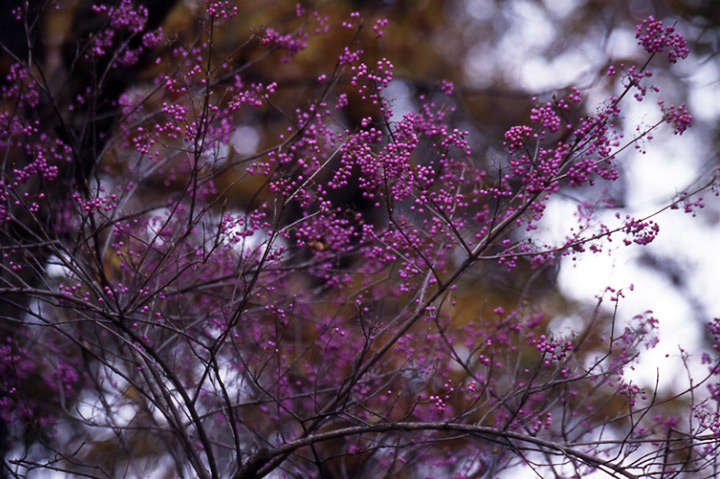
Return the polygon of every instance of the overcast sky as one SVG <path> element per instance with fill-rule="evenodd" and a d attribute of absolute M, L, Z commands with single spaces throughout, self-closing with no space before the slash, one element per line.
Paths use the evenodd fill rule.
<path fill-rule="evenodd" d="M 608 286 L 625 289 L 634 283 L 634 291 L 627 290 L 619 311 L 619 318 L 625 320 L 651 309 L 660 321 L 660 344 L 645 357 L 636 374 L 637 379 L 651 385 L 655 382 L 657 368 L 661 368 L 661 384 L 677 386 L 685 374 L 679 360 L 678 344 L 695 353 L 700 345 L 707 321 L 720 314 L 720 282 L 716 279 L 720 268 L 720 225 L 720 201 L 709 191 L 704 194 L 707 206 L 695 219 L 680 211 L 667 211 L 655 218 L 661 227 L 659 237 L 650 245 L 625 247 L 617 240 L 611 254 L 583 255 L 574 263 L 565 259 L 560 270 L 559 283 L 564 294 L 579 301 L 590 302 Z M 717 59 L 693 55 L 672 67 L 683 73 L 691 87 L 688 107 L 695 117 L 695 126 L 680 137 L 673 135 L 668 124 L 647 147 L 647 153 L 643 155 L 631 150 L 620 157 L 628 186 L 627 207 L 621 212 L 637 217 L 646 216 L 663 207 L 679 192 L 687 189 L 712 172 L 711 164 L 718 154 L 707 139 L 720 118 L 720 70 Z M 642 54 L 631 29 L 615 29 L 605 43 L 589 37 L 550 60 L 539 53 L 557 34 L 551 18 L 533 2 L 518 0 L 502 4 L 513 10 L 516 21 L 507 32 L 502 44 L 504 53 L 496 66 L 517 79 L 520 85 L 533 92 L 561 87 L 582 80 L 583 72 L 597 71 L 609 59 L 635 57 Z M 546 237 L 561 240 L 572 225 L 576 203 L 556 196 L 547 210 L 544 229 Z M 653 100 L 640 103 L 630 101 L 623 103 L 624 118 L 650 123 L 660 115 Z M 655 257 L 683 273 L 675 284 L 671 275 L 661 273 L 641 260 L 643 256 Z M 552 15 L 564 16 L 571 11 L 575 1 L 548 2 Z M 678 18 L 677 29 L 691 37 L 698 32 Z M 493 2 L 481 0 L 468 0 L 468 9 L 487 7 Z M 665 84 L 658 78 L 662 95 L 673 97 L 672 84 Z M 610 225 L 619 223 L 609 215 L 605 218 Z M 642 9 L 645 2 L 635 1 L 637 8 Z"/>

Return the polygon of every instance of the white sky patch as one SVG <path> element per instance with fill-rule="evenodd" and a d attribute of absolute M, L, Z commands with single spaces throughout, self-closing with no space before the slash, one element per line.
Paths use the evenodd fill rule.
<path fill-rule="evenodd" d="M 237 220 L 236 225 L 225 230 L 221 239 L 223 243 L 232 247 L 233 251 L 239 255 L 247 255 L 257 250 L 263 251 L 267 247 L 270 238 L 265 230 L 258 230 L 250 231 L 251 226 L 242 221 L 245 213 L 235 210 L 226 211 L 225 216 L 229 216 Z M 174 229 L 177 221 L 171 218 L 172 209 L 165 207 L 155 209 L 152 213 L 146 229 L 147 239 L 157 245 L 163 245 L 165 241 L 160 233 L 165 228 Z M 214 241 L 218 231 L 218 226 L 222 219 L 217 215 L 208 212 L 204 218 L 197 227 L 205 229 L 203 237 L 209 246 Z M 274 239 L 273 246 L 286 246 L 285 240 L 279 236 Z M 248 235 L 242 234 L 247 231 Z"/>
<path fill-rule="evenodd" d="M 201 144 L 199 148 L 203 148 L 200 157 L 199 163 L 201 167 L 212 168 L 218 164 L 221 164 L 227 160 L 230 148 L 230 145 L 225 143 L 213 142 L 207 147 Z M 189 155 L 187 160 L 192 162 L 192 155 Z"/>
<path fill-rule="evenodd" d="M 556 16 L 559 17 L 565 17 L 574 11 L 577 6 L 577 0 L 544 0 L 544 6 Z"/>
<path fill-rule="evenodd" d="M 169 207 L 156 208 L 151 214 L 150 212 L 151 217 L 147 224 L 146 231 L 148 240 L 153 241 L 158 245 L 164 245 L 163 235 L 160 234 L 165 227 L 172 227 L 172 220 L 168 220 L 172 211 Z"/>
<path fill-rule="evenodd" d="M 30 446 L 28 454 L 22 446 L 16 447 L 8 451 L 7 457 L 10 461 L 15 458 L 20 458 L 31 461 L 36 460 L 41 463 L 47 457 L 47 453 L 43 446 L 37 443 Z M 49 468 L 41 468 L 30 470 L 24 467 L 10 466 L 14 472 L 17 468 L 19 473 L 18 477 L 22 477 L 26 479 L 67 479 L 68 475 L 62 472 L 53 470 Z"/>
<path fill-rule="evenodd" d="M 512 3 L 511 9 L 515 11 L 512 13 L 516 18 L 510 33 L 508 42 L 515 42 L 514 50 L 519 51 L 526 48 L 529 50 L 541 49 L 550 45 L 556 38 L 556 30 L 542 7 L 528 0 L 519 0 Z"/>
<path fill-rule="evenodd" d="M 99 414 L 104 415 L 101 411 L 101 404 L 97 393 L 93 390 L 86 389 L 81 393 L 76 405 L 76 411 L 82 421 L 96 421 Z"/>
<path fill-rule="evenodd" d="M 497 8 L 495 0 L 466 0 L 465 7 L 466 12 L 476 19 L 482 21 L 491 19 L 495 17 Z"/>
<path fill-rule="evenodd" d="M 557 40 L 557 31 L 553 23 L 554 17 L 568 15 L 575 7 L 575 3 L 571 0 L 552 2 L 553 8 L 550 13 L 536 3 L 525 0 L 509 3 L 508 10 L 512 16 L 511 27 L 490 52 L 487 46 L 480 45 L 470 48 L 465 65 L 466 77 L 471 85 L 480 87 L 490 86 L 499 75 L 511 82 L 518 82 L 526 88 L 536 91 L 565 87 L 576 82 L 585 75 L 596 70 L 598 66 L 587 60 L 598 57 L 600 45 L 595 42 L 583 42 L 552 58 L 548 58 L 544 51 Z M 483 2 L 476 0 L 467 2 L 467 9 L 472 12 L 475 5 Z"/>
<path fill-rule="evenodd" d="M 588 57 L 583 49 L 573 49 L 556 57 L 550 61 L 539 56 L 529 57 L 521 67 L 520 76 L 522 83 L 532 91 L 541 91 L 565 87 L 572 84 L 576 84 L 578 80 L 593 70 L 594 66 L 588 63 Z"/>
<path fill-rule="evenodd" d="M 580 301 L 587 302 L 592 298 L 602 294 L 607 286 L 623 290 L 624 297 L 620 300 L 616 333 L 620 332 L 633 316 L 651 310 L 659 321 L 658 337 L 660 341 L 654 349 L 642 351 L 639 364 L 634 371 L 627 371 L 628 378 L 652 388 L 656 379 L 657 368 L 660 367 L 660 387 L 680 386 L 678 381 L 684 379 L 682 365 L 678 360 L 678 344 L 690 349 L 701 342 L 701 332 L 692 321 L 692 312 L 684 296 L 669 280 L 637 262 L 637 256 L 645 246 L 632 245 L 615 249 L 612 255 L 581 255 L 572 264 L 568 261 L 564 263 L 558 279 L 560 287 L 568 297 Z M 603 304 L 606 311 L 611 311 L 615 305 L 606 294 Z M 635 286 L 632 292 L 629 288 L 631 284 Z"/>
<path fill-rule="evenodd" d="M 105 399 L 111 410 L 111 417 L 108 417 L 106 408 L 96 390 L 84 390 L 77 404 L 77 413 L 81 420 L 107 426 L 111 428 L 129 426 L 140 412 L 140 393 L 120 375 L 114 372 L 111 368 L 105 367 L 103 371 L 103 377 L 102 381 Z M 110 429 L 100 428 L 91 428 L 94 440 L 103 440 L 113 437 Z M 163 416 L 156 418 L 160 424 L 166 422 Z"/>
<path fill-rule="evenodd" d="M 510 28 L 494 48 L 492 52 L 470 50 L 470 73 L 477 69 L 472 57 L 475 54 L 482 54 L 481 58 L 475 60 L 483 64 L 495 74 L 501 73 L 510 81 L 520 81 L 525 80 L 522 73 L 524 65 L 539 57 L 541 52 L 555 40 L 556 31 L 552 23 L 542 8 L 528 0 L 520 0 L 507 5 L 508 15 L 513 18 Z M 496 53 L 502 51 L 502 56 Z"/>
<path fill-rule="evenodd" d="M 45 268 L 47 276 L 54 279 L 60 279 L 67 278 L 72 276 L 72 271 L 66 266 L 66 262 L 69 262 L 67 257 L 61 259 L 61 258 L 53 254 L 48 260 Z"/>
<path fill-rule="evenodd" d="M 498 63 L 494 56 L 489 54 L 488 50 L 482 44 L 477 44 L 469 48 L 464 64 L 464 72 L 465 82 L 468 86 L 480 88 L 488 87 L 494 85 L 496 73 L 499 68 Z"/>
<path fill-rule="evenodd" d="M 720 115 L 720 64 L 714 61 L 707 61 L 698 63 L 691 78 L 691 87 L 689 98 L 689 107 L 694 117 L 700 119 L 707 121 L 715 121 Z"/>
<path fill-rule="evenodd" d="M 700 173 L 700 164 L 705 158 L 702 145 L 698 143 L 701 139 L 694 135 L 688 134 L 678 137 L 671 132 L 671 125 L 663 124 L 660 129 L 653 132 L 654 140 L 644 143 L 646 154 L 637 154 L 633 148 L 629 153 L 618 157 L 628 178 L 627 203 L 636 209 L 665 205 L 676 195 L 692 184 Z M 638 115 L 634 106 L 628 115 L 630 119 L 643 117 L 646 123 L 654 122 L 661 117 L 660 111 L 648 111 L 647 115 Z"/>
<path fill-rule="evenodd" d="M 693 235 L 686 241 L 682 250 L 675 249 L 675 251 L 684 251 L 687 255 L 691 251 L 706 252 L 701 256 L 694 255 L 692 265 L 694 274 L 688 278 L 688 289 L 702 295 L 702 300 L 709 316 L 708 319 L 720 316 L 720 282 L 717 278 L 720 267 L 720 255 L 718 239 L 720 235 L 720 225 L 716 220 L 713 225 L 707 224 L 700 226 L 696 225 L 697 229 L 702 229 L 702 234 Z M 695 223 L 701 220 L 690 220 Z"/>
<path fill-rule="evenodd" d="M 227 229 L 223 237 L 223 243 L 231 246 L 234 252 L 241 256 L 246 256 L 258 250 L 263 251 L 268 245 L 270 238 L 266 230 L 253 230 L 248 222 L 243 220 L 245 213 L 235 210 L 231 210 L 225 213 L 236 220 L 236 225 Z M 280 246 L 285 248 L 286 244 L 285 239 L 279 236 L 276 236 L 273 243 L 274 247 Z"/>
<path fill-rule="evenodd" d="M 612 59 L 619 59 L 632 58 L 638 54 L 640 48 L 635 37 L 635 32 L 624 28 L 617 28 L 612 31 L 609 36 L 606 47 L 607 55 Z"/>
<path fill-rule="evenodd" d="M 401 121 L 404 115 L 413 111 L 416 109 L 412 101 L 410 88 L 408 87 L 406 83 L 400 80 L 394 80 L 383 93 L 383 97 L 391 99 L 391 103 L 393 114 L 391 118 L 391 122 L 396 122 Z"/>
<path fill-rule="evenodd" d="M 240 370 L 240 366 L 236 364 L 237 358 L 230 354 L 223 352 L 217 356 L 218 374 L 211 372 L 206 378 L 206 384 L 212 384 L 209 389 L 215 391 L 220 391 L 220 386 L 217 381 L 221 381 L 231 401 L 238 403 L 245 401 L 249 401 L 253 399 L 253 390 L 245 376 L 245 374 Z M 205 365 L 201 364 L 197 364 L 195 370 L 196 377 L 201 378 L 205 370 Z M 209 412 L 203 407 L 201 409 L 203 413 Z"/>
<path fill-rule="evenodd" d="M 257 131 L 257 129 L 250 126 L 239 126 L 233 133 L 230 139 L 230 143 L 238 154 L 243 155 L 250 155 L 256 152 L 260 141 L 260 136 Z"/>

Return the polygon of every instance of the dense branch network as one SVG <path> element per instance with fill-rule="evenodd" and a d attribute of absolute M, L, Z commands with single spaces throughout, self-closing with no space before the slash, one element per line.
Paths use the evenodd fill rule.
<path fill-rule="evenodd" d="M 598 223 L 599 205 L 579 205 L 576 228 L 559 244 L 542 243 L 534 234 L 553 195 L 570 188 L 596 188 L 619 177 L 620 153 L 647 140 L 667 123 L 680 136 L 692 123 L 685 106 L 658 102 L 658 120 L 628 140 L 620 132 L 621 104 L 658 94 L 650 79 L 650 60 L 665 53 L 671 64 L 689 55 L 684 37 L 651 17 L 638 26 L 637 39 L 650 58 L 641 66 L 611 66 L 607 76 L 619 79 L 622 90 L 591 114 L 583 112 L 584 93 L 574 88 L 564 97 L 536 103 L 526 124 L 509 128 L 504 137 L 507 156 L 491 165 L 472 151 L 466 132 L 451 126 L 457 98 L 449 81 L 418 97 L 419 108 L 398 117 L 385 94 L 395 75 L 389 59 L 366 59 L 363 33 L 380 38 L 389 22 L 381 18 L 364 30 L 361 14 L 353 13 L 336 27 L 325 15 L 298 7 L 285 33 L 269 26 L 231 53 L 221 50 L 218 39 L 239 11 L 230 1 L 204 2 L 202 29 L 167 40 L 146 8 L 123 0 L 111 5 L 94 5 L 88 13 L 97 27 L 67 67 L 68 82 L 89 65 L 98 78 L 72 102 L 60 96 L 41 63 L 16 55 L 3 86 L 0 147 L 4 157 L 0 212 L 2 227 L 0 294 L 8 309 L 1 317 L 7 340 L 0 348 L 0 417 L 22 454 L 4 459 L 5 476 L 24 477 L 41 468 L 84 477 L 140 477 L 159 466 L 179 477 L 219 478 L 372 476 L 421 477 L 435 471 L 448 477 L 488 477 L 519 466 L 570 478 L 598 470 L 612 477 L 672 477 L 708 474 L 718 466 L 717 355 L 703 355 L 710 372 L 672 399 L 634 384 L 623 374 L 654 341 L 658 320 L 648 312 L 623 325 L 597 307 L 576 335 L 556 336 L 527 294 L 506 302 L 487 298 L 471 320 L 460 304 L 473 274 L 490 270 L 511 276 L 526 267 L 537 274 L 583 251 L 599 253 L 618 235 L 626 245 L 650 243 L 659 232 L 654 213 L 639 219 L 617 214 L 617 224 Z M 279 81 L 252 74 L 258 65 L 291 63 L 335 27 L 347 33 L 333 63 L 311 82 L 310 97 L 301 101 Z M 113 71 L 140 65 L 153 79 L 131 85 L 114 98 L 104 96 Z M 271 140 L 247 154 L 239 150 L 264 117 L 277 117 Z M 700 193 L 714 188 L 714 180 L 668 204 L 691 213 L 704 205 Z M 17 7 L 13 15 L 30 32 L 41 13 Z M 617 305 L 624 291 L 609 288 L 605 296 Z M 682 419 L 666 411 L 680 402 L 686 410 Z M 23 438 L 32 437 L 45 453 L 40 455 Z M 717 342 L 720 329 L 715 319 L 710 328 Z M 157 56 L 156 70 L 142 61 Z"/>

